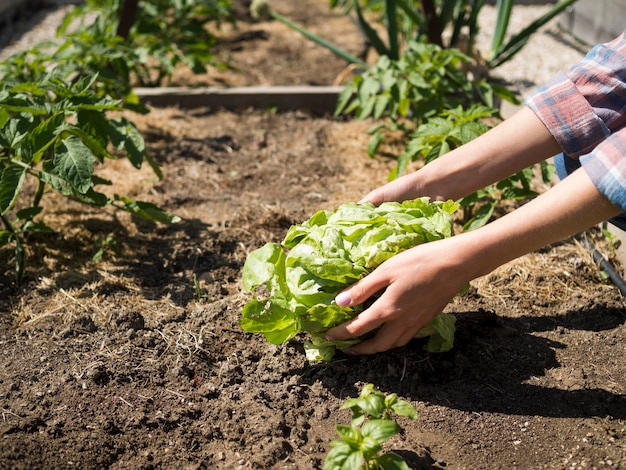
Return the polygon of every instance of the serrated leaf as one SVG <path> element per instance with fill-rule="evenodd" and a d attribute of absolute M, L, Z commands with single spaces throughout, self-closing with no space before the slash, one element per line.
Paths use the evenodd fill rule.
<path fill-rule="evenodd" d="M 86 193 L 93 183 L 91 179 L 94 169 L 94 158 L 89 148 L 78 138 L 73 135 L 64 139 L 57 145 L 55 158 L 53 162 L 56 174 L 67 182 L 80 193 Z"/>
<path fill-rule="evenodd" d="M 124 209 L 147 220 L 170 224 L 174 224 L 181 221 L 180 217 L 174 215 L 167 212 L 155 205 L 155 204 L 143 201 L 137 201 L 124 197 L 116 196 L 116 200 L 120 201 L 124 203 Z"/>
<path fill-rule="evenodd" d="M 0 214 L 3 215 L 12 207 L 21 189 L 25 178 L 26 172 L 24 167 L 15 163 L 11 163 L 10 165 L 4 168 L 0 176 Z"/>
<path fill-rule="evenodd" d="M 109 125 L 109 121 L 104 112 L 89 110 L 81 110 L 76 113 L 77 121 L 77 125 L 85 132 L 90 135 L 99 142 L 100 146 L 105 147 L 108 143 L 108 135 L 107 130 Z"/>
<path fill-rule="evenodd" d="M 134 125 L 125 118 L 109 120 L 108 133 L 112 144 L 119 150 L 126 150 L 129 159 L 135 168 L 140 168 L 142 164 L 145 153 L 145 143 L 142 136 Z"/>
<path fill-rule="evenodd" d="M 10 149 L 16 148 L 28 134 L 32 126 L 33 118 L 31 115 L 20 115 L 10 118 L 0 130 L 0 147 L 4 147 Z"/>
<path fill-rule="evenodd" d="M 54 145 L 57 137 L 57 131 L 64 121 L 64 116 L 60 114 L 56 114 L 39 124 L 31 131 L 29 133 L 25 141 L 30 151 L 30 156 L 29 161 L 35 164 L 39 162 L 47 149 Z"/>
<path fill-rule="evenodd" d="M 110 159 L 116 159 L 105 149 L 106 142 L 102 143 L 100 140 L 95 138 L 90 134 L 75 126 L 68 126 L 63 129 L 63 134 L 67 135 L 67 134 L 75 136 L 78 139 L 88 148 L 91 154 L 101 162 L 103 162 L 105 158 Z"/>

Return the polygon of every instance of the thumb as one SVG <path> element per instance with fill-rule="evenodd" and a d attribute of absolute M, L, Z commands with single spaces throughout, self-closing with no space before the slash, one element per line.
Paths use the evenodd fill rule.
<path fill-rule="evenodd" d="M 381 317 L 377 315 L 374 308 L 375 302 L 371 307 L 350 320 L 334 327 L 330 329 L 325 333 L 328 340 L 345 340 L 349 338 L 360 336 L 379 327 L 382 323 Z M 388 284 L 384 282 L 384 277 L 375 275 L 375 271 L 346 290 L 343 291 L 336 296 L 335 301 L 339 306 L 344 307 L 362 304 L 366 300 Z"/>
<path fill-rule="evenodd" d="M 388 285 L 388 281 L 382 276 L 378 275 L 379 268 L 347 289 L 339 293 L 335 298 L 335 302 L 342 307 L 358 305 L 363 303 L 370 297 Z"/>

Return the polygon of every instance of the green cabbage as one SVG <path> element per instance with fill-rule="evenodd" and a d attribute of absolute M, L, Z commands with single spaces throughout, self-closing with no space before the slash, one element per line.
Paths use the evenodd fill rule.
<path fill-rule="evenodd" d="M 333 301 L 337 294 L 371 272 L 383 262 L 398 253 L 420 244 L 452 236 L 453 232 L 452 215 L 459 206 L 453 202 L 431 202 L 427 197 L 401 203 L 387 202 L 380 205 L 347 203 L 332 211 L 320 210 L 304 223 L 292 226 L 281 244 L 269 243 L 249 254 L 243 267 L 242 278 L 244 290 L 253 292 L 263 285 L 262 297 L 254 297 L 243 307 L 240 325 L 244 331 L 262 333 L 270 343 L 279 344 L 289 340 L 302 331 L 309 333 L 311 341 L 305 343 L 306 357 L 312 361 L 331 360 L 336 349 L 345 350 L 364 339 L 363 337 L 342 341 L 327 341 L 324 334 L 327 330 L 356 316 L 363 310 L 364 306 L 340 307 Z M 454 315 L 440 314 L 434 321 L 420 332 L 418 336 L 431 336 L 425 348 L 432 352 L 441 352 L 451 349 L 454 339 Z"/>

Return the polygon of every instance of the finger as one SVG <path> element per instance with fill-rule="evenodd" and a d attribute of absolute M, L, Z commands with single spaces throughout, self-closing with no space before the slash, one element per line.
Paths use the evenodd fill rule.
<path fill-rule="evenodd" d="M 371 191 L 358 202 L 361 203 L 370 202 L 377 206 L 386 201 L 387 201 L 386 196 L 386 187 L 384 186 L 375 189 Z"/>
<path fill-rule="evenodd" d="M 359 336 L 374 330 L 383 324 L 384 320 L 381 315 L 378 315 L 378 310 L 376 306 L 380 298 L 369 307 L 369 308 L 352 319 L 337 326 L 327 331 L 326 336 L 327 340 L 343 340 L 354 337 Z M 358 305 L 364 302 L 373 295 L 388 285 L 389 283 L 384 276 L 379 276 L 375 271 L 347 289 L 336 296 L 335 301 L 341 307 Z"/>
<path fill-rule="evenodd" d="M 344 340 L 355 337 L 361 336 L 380 327 L 384 322 L 384 318 L 377 316 L 374 306 L 375 304 L 351 320 L 334 327 L 326 332 L 326 338 L 331 341 L 336 340 Z"/>
<path fill-rule="evenodd" d="M 376 354 L 390 349 L 404 346 L 415 337 L 415 333 L 404 328 L 389 324 L 384 324 L 379 330 L 373 338 L 364 341 L 352 347 L 349 351 L 354 354 L 361 355 Z"/>

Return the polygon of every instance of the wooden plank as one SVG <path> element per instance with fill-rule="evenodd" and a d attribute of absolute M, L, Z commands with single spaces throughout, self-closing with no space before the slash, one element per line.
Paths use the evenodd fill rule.
<path fill-rule="evenodd" d="M 339 86 L 273 86 L 261 86 L 257 87 L 240 87 L 226 88 L 204 87 L 177 87 L 139 88 L 134 90 L 143 102 L 157 107 L 170 106 L 179 106 L 183 108 L 209 107 L 215 109 L 223 108 L 233 110 L 239 110 L 249 108 L 257 108 L 264 109 L 275 108 L 281 111 L 306 110 L 315 113 L 325 114 L 334 112 L 338 96 L 345 87 Z"/>

